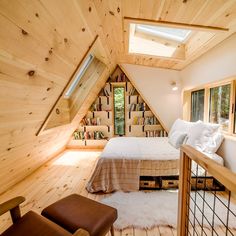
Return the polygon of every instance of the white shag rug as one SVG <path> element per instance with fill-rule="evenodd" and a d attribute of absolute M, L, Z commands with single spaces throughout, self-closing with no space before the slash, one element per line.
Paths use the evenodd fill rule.
<path fill-rule="evenodd" d="M 108 197 L 101 200 L 102 203 L 112 206 L 118 210 L 118 218 L 115 223 L 114 226 L 116 229 L 121 230 L 126 228 L 133 227 L 145 229 L 150 229 L 156 226 L 163 225 L 172 227 L 176 228 L 177 224 L 178 192 L 176 191 L 156 191 L 147 193 L 143 192 L 133 192 L 127 193 L 121 192 L 117 192 Z M 207 221 L 204 217 L 202 220 L 202 215 L 196 206 L 195 208 L 196 216 L 200 223 L 203 221 L 203 224 L 207 227 L 209 227 L 208 220 L 210 224 L 212 223 L 213 214 L 212 211 L 208 205 L 204 204 L 204 214 L 207 219 Z M 215 212 L 220 218 L 225 224 L 227 220 L 227 210 L 218 199 L 217 201 L 216 199 Z M 214 195 L 209 193 L 205 192 L 205 200 L 213 209 L 214 201 Z M 229 228 L 236 228 L 236 217 L 229 213 Z M 202 210 L 203 203 L 202 199 L 197 193 L 196 202 Z M 215 226 L 223 226 L 222 222 L 214 215 Z M 236 215 L 236 205 L 231 203 L 230 208 Z M 227 199 L 218 196 L 227 206 Z M 195 192 L 192 192 L 191 195 L 194 200 L 195 198 Z M 194 213 L 194 207 L 192 203 L 190 206 Z M 200 191 L 199 193 L 203 196 L 204 192 Z M 190 220 L 193 222 L 193 219 Z"/>

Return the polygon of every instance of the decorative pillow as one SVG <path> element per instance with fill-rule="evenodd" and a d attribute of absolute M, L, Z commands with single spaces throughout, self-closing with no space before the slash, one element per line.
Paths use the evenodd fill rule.
<path fill-rule="evenodd" d="M 219 148 L 224 139 L 223 133 L 222 135 L 220 132 L 216 132 L 215 134 L 210 137 L 203 136 L 201 141 L 203 145 L 202 146 L 202 151 L 208 153 L 212 154 L 216 152 Z"/>
<path fill-rule="evenodd" d="M 173 131 L 171 136 L 169 138 L 169 143 L 174 147 L 177 149 L 181 148 L 180 147 L 183 143 L 187 135 L 187 133 L 184 133 L 180 131 L 175 130 L 177 131 Z"/>
<path fill-rule="evenodd" d="M 215 139 L 212 139 L 217 132 L 218 132 L 220 125 L 216 124 L 212 124 L 208 123 L 198 122 L 199 123 L 195 123 L 190 129 L 188 135 L 188 139 L 186 143 L 186 144 L 190 145 L 202 151 L 205 150 L 205 151 L 208 150 L 208 145 L 211 144 L 211 146 L 209 149 L 209 150 L 213 150 L 218 147 L 215 144 L 214 146 L 214 141 Z M 219 142 L 222 143 L 217 139 L 217 144 L 220 145 Z"/>
<path fill-rule="evenodd" d="M 172 126 L 170 131 L 169 134 L 170 139 L 172 135 L 175 131 L 179 131 L 179 132 L 188 134 L 190 127 L 196 123 L 194 122 L 189 122 L 179 119 L 177 119 Z"/>

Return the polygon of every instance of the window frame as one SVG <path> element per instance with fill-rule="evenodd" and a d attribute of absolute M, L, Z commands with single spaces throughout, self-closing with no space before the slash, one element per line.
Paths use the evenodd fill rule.
<path fill-rule="evenodd" d="M 203 121 L 205 118 L 205 97 L 206 93 L 205 88 L 201 89 L 199 89 L 192 91 L 191 92 L 190 99 L 191 99 L 190 114 L 190 120 L 192 123 L 192 106 L 193 108 L 192 104 L 193 106 L 192 101 L 192 97 L 193 93 L 200 91 L 204 90 L 202 91 L 204 91 L 204 98 L 203 103 L 204 101 L 203 114 Z"/>
<path fill-rule="evenodd" d="M 209 122 L 210 110 L 210 89 L 213 88 L 220 87 L 218 86 L 230 85 L 230 100 L 229 121 L 229 127 L 228 131 L 221 130 L 221 132 L 227 135 L 234 136 L 236 137 L 236 126 L 235 122 L 236 116 L 236 77 L 233 77 L 219 81 L 203 85 L 184 92 L 189 93 L 190 96 L 186 96 L 189 97 L 184 99 L 188 99 L 190 104 L 189 109 L 186 114 L 182 114 L 185 116 L 183 117 L 188 117 L 189 121 L 191 120 L 191 113 L 192 105 L 191 107 L 192 99 L 192 92 L 196 92 L 196 91 L 204 89 L 205 90 L 204 99 L 204 122 Z"/>
<path fill-rule="evenodd" d="M 114 86 L 113 84 L 112 88 L 112 92 L 113 108 L 114 112 L 113 116 L 114 130 L 114 135 L 117 136 L 125 136 L 126 134 L 126 118 L 125 114 L 126 110 L 125 93 L 125 87 L 122 83 L 119 87 L 119 85 Z M 115 105 L 115 89 L 117 89 L 118 88 L 123 88 L 124 90 L 124 134 L 120 134 L 116 133 L 116 120 Z"/>
<path fill-rule="evenodd" d="M 76 89 L 76 88 L 81 81 L 81 80 L 83 77 L 83 76 L 89 68 L 95 58 L 96 57 L 92 54 L 94 53 L 88 53 L 82 62 L 80 66 L 76 72 L 74 77 L 71 81 L 69 85 L 67 87 L 64 93 L 64 98 L 66 99 L 70 99 L 70 98 Z"/>

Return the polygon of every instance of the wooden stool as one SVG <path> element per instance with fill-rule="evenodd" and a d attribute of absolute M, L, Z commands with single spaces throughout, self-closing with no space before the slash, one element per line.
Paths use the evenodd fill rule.
<path fill-rule="evenodd" d="M 116 209 L 76 194 L 73 194 L 58 201 L 47 207 L 42 211 L 42 215 L 59 225 L 70 232 L 73 233 L 80 228 L 87 230 L 91 236 L 104 236 L 110 230 L 112 236 L 114 236 L 113 224 L 117 218 L 117 211 Z"/>

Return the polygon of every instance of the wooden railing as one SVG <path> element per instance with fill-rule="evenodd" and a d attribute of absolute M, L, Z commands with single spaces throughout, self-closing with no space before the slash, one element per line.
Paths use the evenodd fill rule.
<path fill-rule="evenodd" d="M 192 175 L 192 171 L 191 167 L 192 161 L 195 161 L 199 167 L 203 168 L 207 173 L 211 175 L 220 183 L 225 186 L 226 190 L 225 191 L 229 197 L 228 200 L 229 202 L 230 200 L 231 193 L 236 194 L 236 174 L 231 171 L 225 167 L 212 160 L 207 156 L 188 145 L 183 145 L 181 148 L 180 169 L 179 184 L 178 210 L 178 236 L 184 236 L 191 235 L 189 232 L 189 214 L 190 208 L 189 206 L 191 190 L 191 183 L 190 185 Z M 227 234 L 228 228 L 226 228 L 226 235 L 230 235 L 232 234 Z M 212 236 L 214 229 L 212 226 Z M 201 235 L 206 235 L 201 232 L 200 236 Z M 228 227 L 228 225 L 225 226 Z"/>

